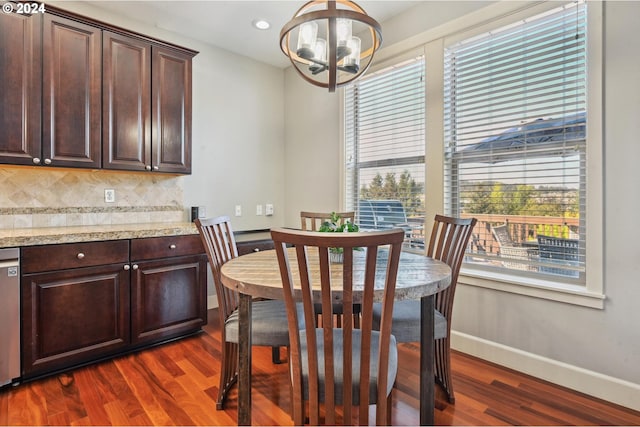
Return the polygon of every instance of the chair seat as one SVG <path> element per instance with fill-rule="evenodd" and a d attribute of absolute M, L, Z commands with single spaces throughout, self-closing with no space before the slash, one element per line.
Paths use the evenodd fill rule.
<path fill-rule="evenodd" d="M 289 344 L 287 311 L 283 300 L 262 300 L 252 302 L 252 345 L 259 346 L 288 346 Z M 238 344 L 239 314 L 237 309 L 228 318 L 225 323 L 226 341 Z"/>
<path fill-rule="evenodd" d="M 420 342 L 420 328 L 419 324 L 420 314 L 420 300 L 404 300 L 395 302 L 393 309 L 392 334 L 396 337 L 397 342 Z M 434 339 L 441 339 L 447 337 L 447 319 L 437 310 L 435 310 L 434 317 Z M 373 309 L 373 328 L 378 330 L 380 326 L 381 310 L 381 304 L 374 304 Z"/>
<path fill-rule="evenodd" d="M 361 330 L 354 330 L 352 346 L 353 400 L 354 406 L 359 404 L 360 364 L 361 354 Z M 370 400 L 369 404 L 374 404 L 377 393 L 377 383 L 379 335 L 378 331 L 372 331 L 370 359 Z M 392 389 L 397 375 L 398 355 L 395 337 L 392 334 L 389 347 L 389 364 L 386 395 L 388 396 Z M 324 402 L 324 383 L 325 379 L 324 370 L 324 346 L 323 329 L 316 328 L 316 339 L 318 344 L 319 386 L 320 400 Z M 308 367 L 306 331 L 300 330 L 303 381 L 304 397 L 308 400 Z M 343 378 L 343 364 L 335 362 L 334 372 L 336 387 L 336 403 L 342 404 L 344 395 Z M 344 351 L 342 329 L 333 329 L 334 361 L 342 361 Z"/>

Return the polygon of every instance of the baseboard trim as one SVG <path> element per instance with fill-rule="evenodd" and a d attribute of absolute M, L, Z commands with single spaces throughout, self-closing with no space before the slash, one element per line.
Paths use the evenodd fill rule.
<path fill-rule="evenodd" d="M 631 409 L 640 411 L 640 385 L 561 362 L 456 331 L 451 332 L 451 345 L 454 349 L 480 358 L 536 377 Z"/>

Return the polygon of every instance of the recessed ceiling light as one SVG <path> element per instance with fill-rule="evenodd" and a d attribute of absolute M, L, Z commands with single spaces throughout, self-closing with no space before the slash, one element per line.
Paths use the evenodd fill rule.
<path fill-rule="evenodd" d="M 266 30 L 270 28 L 270 23 L 265 20 L 259 19 L 257 19 L 252 22 L 252 23 L 254 27 L 260 30 Z"/>

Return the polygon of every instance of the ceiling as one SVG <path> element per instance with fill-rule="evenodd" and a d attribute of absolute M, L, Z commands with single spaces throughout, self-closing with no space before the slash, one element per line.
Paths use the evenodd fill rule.
<path fill-rule="evenodd" d="M 285 0 L 210 0 L 208 1 L 91 1 L 93 6 L 128 17 L 156 27 L 183 35 L 283 69 L 291 64 L 279 47 L 279 33 L 284 24 L 289 21 L 305 1 Z M 357 2 L 368 14 L 381 23 L 417 4 L 415 0 L 410 1 L 390 0 L 361 0 Z M 261 31 L 254 28 L 252 22 L 257 19 L 264 19 L 271 23 L 270 29 Z"/>

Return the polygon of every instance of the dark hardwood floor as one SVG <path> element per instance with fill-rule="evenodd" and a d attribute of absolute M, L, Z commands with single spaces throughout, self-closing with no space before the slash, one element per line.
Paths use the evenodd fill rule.
<path fill-rule="evenodd" d="M 0 391 L 0 425 L 235 425 L 237 410 L 235 389 L 224 411 L 215 411 L 218 382 L 219 337 L 217 317 L 210 310 L 210 323 L 202 334 L 141 352 Z M 640 413 L 568 390 L 454 351 L 452 362 L 456 401 L 455 405 L 450 405 L 439 395 L 436 404 L 436 425 L 640 425 Z M 287 383 L 287 364 L 272 365 L 270 348 L 256 348 L 253 355 L 254 377 L 252 400 L 254 425 L 292 425 L 288 410 L 290 401 Z M 392 420 L 395 425 L 418 425 L 418 348 L 413 345 L 402 344 L 400 352 L 401 361 L 397 387 L 394 391 Z"/>

